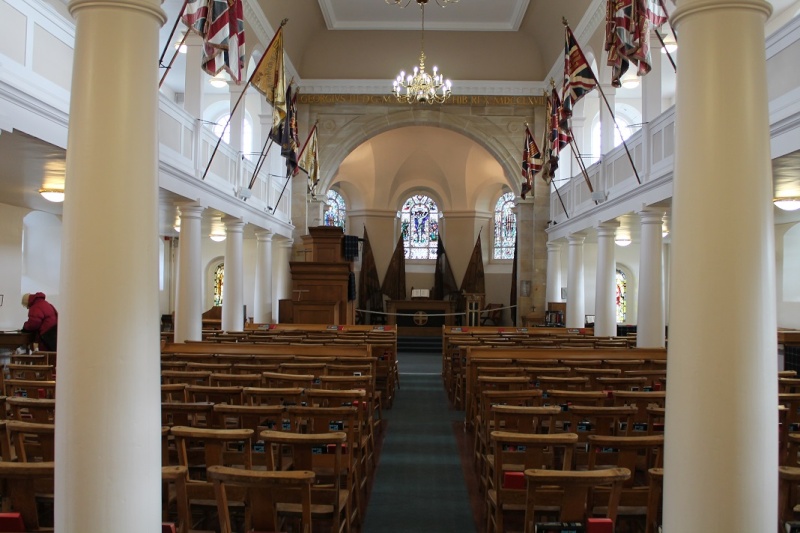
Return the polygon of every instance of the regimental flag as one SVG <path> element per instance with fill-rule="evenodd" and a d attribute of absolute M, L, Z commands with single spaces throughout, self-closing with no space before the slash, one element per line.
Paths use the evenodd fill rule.
<path fill-rule="evenodd" d="M 319 180 L 319 163 L 318 154 L 317 129 L 316 124 L 312 129 L 300 154 L 298 161 L 298 168 L 306 173 L 308 177 L 308 192 L 313 193 Z"/>
<path fill-rule="evenodd" d="M 273 117 L 270 137 L 276 142 L 280 142 L 279 133 L 280 126 L 287 114 L 287 105 L 285 71 L 284 62 L 283 26 L 280 26 L 264 54 L 251 78 L 251 83 L 259 92 L 265 96 L 266 100 L 273 108 Z"/>
<path fill-rule="evenodd" d="M 559 161 L 559 154 L 562 149 L 570 143 L 570 137 L 567 131 L 563 128 L 564 122 L 561 101 L 555 86 L 551 90 L 551 94 L 547 100 L 546 114 L 549 126 L 549 133 L 543 161 L 542 177 L 546 182 L 550 182 L 555 176 Z"/>
<path fill-rule="evenodd" d="M 182 20 L 189 29 L 199 34 L 204 40 L 202 69 L 213 76 L 225 69 L 237 84 L 241 84 L 245 66 L 245 39 L 242 0 L 187 0 L 186 6 Z"/>
<path fill-rule="evenodd" d="M 279 128 L 280 133 L 281 155 L 286 158 L 287 172 L 287 177 L 297 173 L 298 163 L 298 155 L 299 143 L 296 118 L 296 102 L 297 94 L 292 95 L 292 87 L 290 85 L 286 93 L 286 98 L 288 103 L 286 116 L 283 122 Z"/>
<path fill-rule="evenodd" d="M 383 312 L 383 300 L 379 278 L 373 253 L 370 243 L 366 227 L 364 227 L 363 248 L 361 269 L 359 274 L 358 293 L 358 305 L 359 309 L 378 312 Z M 361 323 L 368 324 L 374 323 L 377 316 L 370 312 Z"/>
<path fill-rule="evenodd" d="M 564 82 L 561 113 L 565 120 L 572 116 L 572 110 L 577 102 L 585 95 L 594 89 L 599 84 L 588 62 L 570 28 L 566 25 Z"/>
<path fill-rule="evenodd" d="M 652 69 L 652 61 L 650 51 L 650 30 L 653 26 L 658 27 L 667 21 L 668 17 L 661 0 L 608 0 L 606 18 L 606 24 L 605 49 L 608 54 L 607 64 L 612 67 L 612 86 L 621 87 L 621 77 L 628 71 L 630 62 L 637 67 L 637 76 L 645 76 Z"/>
<path fill-rule="evenodd" d="M 434 285 L 431 298 L 435 300 L 443 300 L 451 294 L 458 292 L 458 287 L 444 247 L 441 235 L 439 235 L 437 242 L 437 255 L 434 276 Z"/>
<path fill-rule="evenodd" d="M 387 268 L 381 290 L 385 294 L 391 299 L 396 300 L 406 300 L 405 267 L 405 251 L 402 233 L 398 240 L 390 262 Z"/>
<path fill-rule="evenodd" d="M 527 193 L 533 189 L 533 179 L 536 173 L 542 170 L 543 160 L 542 155 L 527 125 L 526 126 L 525 140 L 523 146 L 522 169 L 522 175 L 523 179 L 521 197 L 525 199 Z"/>
<path fill-rule="evenodd" d="M 479 233 L 478 237 L 460 287 L 461 293 L 470 293 L 485 294 L 485 281 L 484 268 L 482 254 L 481 238 Z"/>

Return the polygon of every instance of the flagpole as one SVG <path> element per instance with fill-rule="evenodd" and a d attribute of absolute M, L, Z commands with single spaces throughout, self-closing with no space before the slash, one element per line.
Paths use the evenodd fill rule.
<path fill-rule="evenodd" d="M 310 140 L 312 135 L 317 127 L 318 121 L 316 121 L 314 125 L 310 131 L 297 157 L 298 162 L 300 161 L 303 155 L 307 145 Z"/>
<path fill-rule="evenodd" d="M 268 137 L 260 154 L 255 166 L 253 174 L 249 183 L 248 189 L 252 190 L 252 189 L 257 178 L 257 176 L 261 169 L 268 153 L 274 143 L 272 138 Z"/>
<path fill-rule="evenodd" d="M 204 180 L 209 170 L 214 157 L 220 145 L 225 132 L 232 118 L 234 113 L 244 96 L 248 87 L 251 83 L 253 78 L 258 71 L 261 64 L 267 56 L 267 54 L 279 32 L 288 21 L 288 18 L 282 20 L 278 30 L 273 37 L 259 61 L 247 81 L 239 96 L 230 112 L 228 119 L 217 141 L 201 179 Z"/>
<path fill-rule="evenodd" d="M 674 72 L 677 72 L 676 64 L 673 59 L 671 54 L 667 48 L 661 34 L 659 33 L 657 29 L 653 29 L 666 54 L 673 68 Z"/>
<path fill-rule="evenodd" d="M 287 163 L 287 175 L 286 180 L 278 198 L 275 204 L 275 206 L 272 210 L 273 214 L 274 214 L 284 193 L 284 192 L 289 181 L 292 176 L 288 175 L 290 174 L 289 166 Z"/>
<path fill-rule="evenodd" d="M 619 133 L 628 158 L 633 170 L 638 183 L 638 185 L 642 183 L 628 147 L 623 134 L 616 120 L 614 113 L 606 96 L 600 84 L 595 78 L 598 90 L 600 93 L 606 105 L 616 128 Z"/>
<path fill-rule="evenodd" d="M 183 36 L 174 53 L 170 61 L 163 74 L 158 86 L 159 90 L 162 86 L 177 57 L 180 52 L 180 49 L 184 44 L 189 34 L 188 30 Z M 161 65 L 161 59 L 159 63 Z"/>
<path fill-rule="evenodd" d="M 177 27 L 185 11 L 188 1 L 189 0 L 184 0 L 183 4 L 174 24 L 161 55 L 159 59 L 159 65 L 163 65 L 164 57 Z"/>
<path fill-rule="evenodd" d="M 573 156 L 578 164 L 585 179 L 588 188 L 590 193 L 594 193 L 592 185 L 585 166 L 582 160 L 582 155 L 579 150 L 573 134 L 571 128 L 568 128 L 569 133 L 570 137 L 570 144 L 573 149 Z M 600 202 L 595 201 L 596 205 Z"/>

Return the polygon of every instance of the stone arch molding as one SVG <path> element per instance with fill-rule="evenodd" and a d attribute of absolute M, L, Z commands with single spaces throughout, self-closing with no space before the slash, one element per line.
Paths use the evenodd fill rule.
<path fill-rule="evenodd" d="M 384 132 L 409 126 L 428 126 L 444 128 L 466 136 L 487 150 L 500 164 L 510 188 L 517 195 L 520 191 L 519 151 L 523 141 L 525 116 L 515 116 L 505 129 L 497 122 L 491 120 L 492 117 L 472 115 L 464 116 L 435 111 L 404 110 L 392 113 L 380 114 L 364 114 L 350 121 L 342 127 L 329 130 L 322 126 L 318 131 L 320 145 L 326 147 L 319 190 L 327 190 L 345 158 L 361 144 Z M 325 111 L 321 107 L 314 110 L 319 117 L 321 126 L 327 120 Z M 508 117 L 495 117 L 508 120 Z M 533 117 L 533 108 L 529 114 Z"/>

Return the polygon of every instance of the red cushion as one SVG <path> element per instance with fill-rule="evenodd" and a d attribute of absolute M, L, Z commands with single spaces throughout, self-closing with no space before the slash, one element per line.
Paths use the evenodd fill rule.
<path fill-rule="evenodd" d="M 20 513 L 16 512 L 9 513 L 0 513 L 0 532 L 26 532 L 27 530 L 23 521 Z"/>
<path fill-rule="evenodd" d="M 524 476 L 524 472 L 504 472 L 503 487 L 504 489 L 521 490 L 525 489 L 526 485 Z"/>
<path fill-rule="evenodd" d="M 587 518 L 587 533 L 614 533 L 614 524 L 612 520 L 608 518 Z"/>

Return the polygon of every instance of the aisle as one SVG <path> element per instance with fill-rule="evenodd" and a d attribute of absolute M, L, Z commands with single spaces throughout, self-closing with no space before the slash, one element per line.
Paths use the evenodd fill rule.
<path fill-rule="evenodd" d="M 441 354 L 403 354 L 399 356 L 401 386 L 391 410 L 384 410 L 386 433 L 364 523 L 363 533 L 409 532 L 444 533 L 467 533 L 476 531 L 454 432 L 454 421 L 463 421 L 463 412 L 451 410 L 443 388 L 441 374 Z"/>

